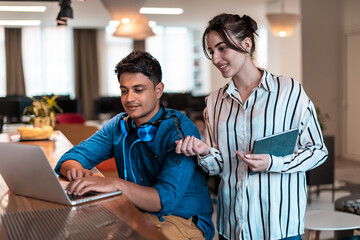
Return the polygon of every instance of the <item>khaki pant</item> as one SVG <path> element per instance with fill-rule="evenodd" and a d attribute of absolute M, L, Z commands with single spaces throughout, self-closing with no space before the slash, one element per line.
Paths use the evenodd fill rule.
<path fill-rule="evenodd" d="M 145 215 L 157 228 L 162 233 L 169 239 L 174 240 L 203 240 L 205 239 L 202 232 L 196 225 L 192 220 L 192 218 L 188 219 L 172 215 L 168 216 L 164 216 L 165 221 L 160 222 L 157 216 L 145 212 Z"/>

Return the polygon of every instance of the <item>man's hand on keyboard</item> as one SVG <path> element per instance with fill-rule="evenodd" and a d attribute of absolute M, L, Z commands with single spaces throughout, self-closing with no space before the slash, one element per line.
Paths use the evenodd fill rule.
<path fill-rule="evenodd" d="M 78 178 L 70 182 L 67 188 L 67 190 L 68 194 L 81 195 L 82 195 L 90 191 L 103 192 L 111 192 L 119 190 L 121 190 L 119 186 L 120 184 L 121 179 L 117 178 L 107 178 L 95 176 L 86 176 L 88 177 Z"/>

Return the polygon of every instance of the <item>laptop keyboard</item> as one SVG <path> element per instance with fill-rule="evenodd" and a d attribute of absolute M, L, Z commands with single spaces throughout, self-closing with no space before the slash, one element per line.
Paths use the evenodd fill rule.
<path fill-rule="evenodd" d="M 91 197 L 96 195 L 101 194 L 101 192 L 92 191 L 88 192 L 80 196 L 81 195 L 67 194 L 71 201 L 82 199 L 87 197 Z"/>

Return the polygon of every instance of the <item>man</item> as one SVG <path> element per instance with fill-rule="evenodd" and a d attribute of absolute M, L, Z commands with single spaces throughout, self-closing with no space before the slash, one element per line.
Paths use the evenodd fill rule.
<path fill-rule="evenodd" d="M 136 206 L 170 239 L 212 239 L 214 235 L 214 229 L 211 219 L 213 211 L 205 179 L 193 158 L 176 154 L 174 150 L 175 141 L 189 135 L 199 137 L 199 133 L 195 125 L 183 114 L 175 110 L 163 108 L 160 104 L 160 98 L 163 92 L 164 85 L 161 81 L 162 76 L 161 67 L 158 61 L 147 52 L 139 51 L 134 51 L 118 63 L 115 70 L 121 88 L 121 101 L 126 112 L 117 115 L 108 122 L 94 135 L 73 148 L 63 155 L 54 170 L 67 178 L 71 182 L 67 191 L 72 194 L 81 195 L 90 191 L 107 192 L 119 190 Z M 104 178 L 93 176 L 90 169 L 109 157 L 115 157 L 119 178 Z"/>

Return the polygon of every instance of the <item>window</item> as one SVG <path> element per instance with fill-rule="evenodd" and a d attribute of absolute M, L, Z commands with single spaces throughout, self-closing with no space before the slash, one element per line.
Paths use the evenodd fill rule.
<path fill-rule="evenodd" d="M 105 63 L 106 73 L 106 83 L 104 87 L 104 94 L 110 96 L 120 96 L 120 90 L 118 81 L 114 71 L 116 65 L 121 59 L 125 57 L 132 52 L 133 46 L 133 41 L 129 38 L 114 37 L 112 35 L 116 28 L 112 26 L 106 26 L 105 36 L 106 54 L 105 60 L 106 64 Z"/>
<path fill-rule="evenodd" d="M 74 88 L 73 57 L 72 30 L 68 28 L 58 27 L 22 27 L 22 41 L 23 61 L 26 90 L 27 96 L 50 94 L 67 95 L 74 97 Z"/>
<path fill-rule="evenodd" d="M 191 33 L 186 27 L 164 27 L 158 26 L 153 28 L 153 30 L 156 35 L 147 39 L 146 40 L 146 50 L 151 53 L 154 57 L 158 59 L 161 65 L 163 74 L 163 80 L 165 87 L 164 92 L 183 92 L 192 91 L 194 87 L 194 68 L 193 37 Z"/>
<path fill-rule="evenodd" d="M 26 89 L 27 96 L 49 94 L 65 94 L 74 97 L 75 89 L 73 67 L 73 52 L 72 29 L 60 27 L 23 27 L 22 33 L 23 45 L 23 61 Z M 163 81 L 165 85 L 165 92 L 193 92 L 194 90 L 196 71 L 194 64 L 195 55 L 194 50 L 194 32 L 184 27 L 170 27 L 158 26 L 153 28 L 156 35 L 146 39 L 146 50 L 159 60 L 162 67 L 163 75 Z M 103 46 L 105 50 L 105 58 L 102 62 L 104 71 L 102 85 L 102 95 L 113 96 L 120 96 L 119 85 L 114 70 L 116 64 L 133 50 L 133 41 L 129 38 L 112 37 L 116 27 L 107 26 L 106 28 Z M 267 32 L 265 28 L 260 28 L 257 43 L 257 50 L 255 54 L 255 59 L 260 67 L 267 68 Z M 4 27 L 0 27 L 0 96 L 6 96 L 6 79 L 5 40 Z"/>
<path fill-rule="evenodd" d="M 5 49 L 5 32 L 4 27 L 0 27 L 0 97 L 2 97 L 6 95 L 6 70 Z"/>
<path fill-rule="evenodd" d="M 268 57 L 268 44 L 267 46 L 268 41 L 267 37 L 268 33 L 266 28 L 264 27 L 260 27 L 258 31 L 258 35 L 259 35 L 257 39 L 256 44 L 255 61 L 259 67 L 264 68 L 266 69 L 268 65 L 268 61 L 267 63 Z"/>
<path fill-rule="evenodd" d="M 163 75 L 162 81 L 165 83 L 165 92 L 183 92 L 192 91 L 194 87 L 194 68 L 193 37 L 193 33 L 184 27 L 166 27 L 158 26 L 153 28 L 153 30 L 156 35 L 146 39 L 146 51 L 150 52 L 161 64 Z M 105 81 L 103 85 L 102 95 L 113 96 L 120 96 L 119 85 L 116 76 L 114 73 L 115 66 L 121 59 L 129 54 L 133 49 L 133 41 L 129 38 L 113 37 L 112 35 L 116 28 L 112 26 L 107 26 L 105 33 L 105 44 L 106 48 L 105 53 L 105 64 L 103 68 L 107 70 L 105 75 L 104 73 Z"/>

